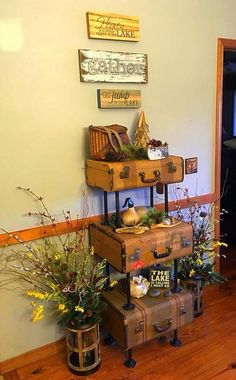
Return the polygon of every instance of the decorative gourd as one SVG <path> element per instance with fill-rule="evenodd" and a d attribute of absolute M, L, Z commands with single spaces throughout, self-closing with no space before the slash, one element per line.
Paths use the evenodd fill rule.
<path fill-rule="evenodd" d="M 131 227 L 137 225 L 140 221 L 141 219 L 139 215 L 136 211 L 134 207 L 134 203 L 132 199 L 133 198 L 128 197 L 125 201 L 123 207 L 129 206 L 128 207 L 128 209 L 122 214 L 121 219 L 124 226 Z"/>

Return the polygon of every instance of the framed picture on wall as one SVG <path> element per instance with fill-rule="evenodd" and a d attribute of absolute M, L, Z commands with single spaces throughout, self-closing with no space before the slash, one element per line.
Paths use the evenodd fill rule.
<path fill-rule="evenodd" d="M 193 158 L 189 158 L 185 159 L 185 174 L 190 174 L 197 173 L 198 171 L 198 161 L 197 157 L 191 157 Z"/>

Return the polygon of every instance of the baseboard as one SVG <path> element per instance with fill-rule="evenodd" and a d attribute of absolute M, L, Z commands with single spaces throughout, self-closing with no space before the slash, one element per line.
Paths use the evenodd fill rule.
<path fill-rule="evenodd" d="M 13 358 L 8 359 L 0 363 L 0 375 L 3 375 L 19 368 L 33 363 L 37 361 L 62 352 L 65 351 L 65 340 L 64 338 L 60 340 L 35 349 L 22 354 Z"/>

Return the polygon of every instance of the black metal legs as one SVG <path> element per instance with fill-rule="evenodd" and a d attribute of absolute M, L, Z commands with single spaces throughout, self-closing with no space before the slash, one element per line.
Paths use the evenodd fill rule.
<path fill-rule="evenodd" d="M 172 340 L 170 342 L 171 345 L 175 347 L 180 347 L 182 344 L 181 340 L 179 340 L 178 336 L 178 332 L 176 328 L 174 331 L 174 335 Z"/>
<path fill-rule="evenodd" d="M 104 204 L 104 222 L 107 226 L 108 224 L 108 201 L 107 192 L 105 191 L 103 192 Z"/>
<path fill-rule="evenodd" d="M 136 364 L 136 362 L 132 357 L 132 351 L 130 348 L 127 352 L 127 359 L 124 361 L 124 365 L 129 368 L 134 368 Z"/>
<path fill-rule="evenodd" d="M 181 292 L 181 288 L 178 283 L 178 259 L 174 259 L 174 286 L 172 290 L 173 293 L 179 293 Z"/>
<path fill-rule="evenodd" d="M 127 299 L 127 303 L 123 305 L 123 308 L 126 310 L 133 310 L 135 307 L 135 305 L 131 303 L 131 299 L 130 284 L 130 273 L 127 273 L 126 276 L 126 289 Z"/>

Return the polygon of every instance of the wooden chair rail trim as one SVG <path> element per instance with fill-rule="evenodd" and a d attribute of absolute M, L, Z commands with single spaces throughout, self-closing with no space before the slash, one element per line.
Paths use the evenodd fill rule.
<path fill-rule="evenodd" d="M 77 220 L 73 220 L 68 223 L 66 222 L 62 222 L 56 223 L 55 228 L 50 225 L 45 225 L 37 227 L 21 230 L 10 232 L 11 237 L 6 234 L 0 234 L 0 247 L 4 246 L 9 245 L 17 244 L 18 242 L 14 237 L 16 234 L 22 241 L 26 242 L 60 234 L 62 234 L 75 231 L 79 229 L 86 228 L 90 223 L 95 222 L 101 222 L 104 218 L 100 215 L 90 217 Z M 207 194 L 190 198 L 190 202 L 192 202 L 196 201 L 200 204 L 206 204 L 213 203 L 217 200 L 215 193 Z M 178 204 L 181 208 L 185 208 L 189 207 L 189 203 L 186 199 L 178 200 Z M 176 209 L 176 201 L 169 201 L 169 210 L 172 211 Z M 160 204 L 156 206 L 160 210 L 164 209 L 164 204 Z"/>
<path fill-rule="evenodd" d="M 51 356 L 65 351 L 66 347 L 65 343 L 65 339 L 64 338 L 60 340 L 55 342 L 53 342 L 48 344 L 32 350 L 24 353 L 12 358 L 6 360 L 0 363 L 0 375 L 3 375 L 7 373 L 22 367 L 22 365 L 28 365 Z"/>

